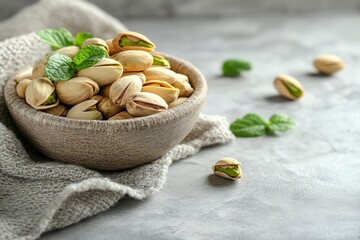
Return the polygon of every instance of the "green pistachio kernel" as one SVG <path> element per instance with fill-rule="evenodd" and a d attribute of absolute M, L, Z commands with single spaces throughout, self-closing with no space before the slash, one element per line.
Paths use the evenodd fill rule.
<path fill-rule="evenodd" d="M 49 105 L 53 104 L 57 102 L 57 98 L 56 97 L 55 92 L 54 90 L 43 104 L 44 105 Z"/>
<path fill-rule="evenodd" d="M 153 58 L 153 65 L 162 66 L 168 66 L 170 65 L 169 62 L 165 59 L 154 57 Z"/>
<path fill-rule="evenodd" d="M 239 176 L 240 172 L 240 170 L 239 166 L 234 166 L 224 167 L 218 166 L 214 168 L 216 169 L 214 170 L 225 173 L 227 175 L 234 178 Z"/>
<path fill-rule="evenodd" d="M 293 95 L 295 97 L 300 98 L 302 95 L 302 91 L 294 85 L 290 83 L 283 81 L 284 86 L 285 86 L 292 96 Z"/>
<path fill-rule="evenodd" d="M 139 46 L 148 48 L 152 48 L 153 47 L 152 45 L 145 42 L 146 41 L 139 40 L 138 42 L 134 42 L 129 39 L 125 36 L 126 37 L 122 37 L 119 43 L 120 46 Z"/>

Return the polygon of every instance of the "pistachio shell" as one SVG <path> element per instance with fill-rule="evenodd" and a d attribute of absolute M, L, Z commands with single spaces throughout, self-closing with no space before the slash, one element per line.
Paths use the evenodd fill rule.
<path fill-rule="evenodd" d="M 114 46 L 112 41 L 114 40 L 112 39 L 108 39 L 107 41 L 106 39 L 106 43 L 107 45 L 109 50 L 109 54 L 110 56 L 118 52 Z"/>
<path fill-rule="evenodd" d="M 116 51 L 135 50 L 144 50 L 142 51 L 153 52 L 156 47 L 154 43 L 152 41 L 142 34 L 136 32 L 128 31 L 127 32 L 123 32 L 118 34 L 113 40 L 113 44 L 116 50 Z M 119 44 L 121 40 L 122 37 L 127 37 L 131 40 L 135 42 L 139 41 L 139 40 L 143 41 L 152 46 L 151 48 L 144 47 L 142 46 L 122 46 Z"/>
<path fill-rule="evenodd" d="M 224 158 L 219 161 L 212 167 L 214 174 L 215 174 L 224 178 L 234 180 L 238 179 L 242 177 L 242 173 L 240 165 L 240 163 L 236 160 L 232 158 Z M 234 167 L 238 167 L 239 170 L 239 174 L 236 176 L 231 176 L 221 171 L 216 170 L 217 167 L 228 168 Z"/>
<path fill-rule="evenodd" d="M 101 112 L 104 117 L 109 118 L 113 116 L 118 113 L 121 109 L 121 107 L 116 105 L 108 98 L 104 98 L 98 105 L 98 108 L 100 112 Z"/>
<path fill-rule="evenodd" d="M 122 75 L 122 77 L 126 76 L 135 75 L 139 77 L 140 77 L 141 80 L 143 84 L 144 84 L 146 80 L 146 75 L 145 77 L 144 73 L 140 72 L 124 72 Z"/>
<path fill-rule="evenodd" d="M 179 80 L 184 81 L 189 83 L 189 79 L 188 79 L 187 75 L 182 74 L 178 73 L 176 73 L 176 79 Z"/>
<path fill-rule="evenodd" d="M 45 112 L 53 115 L 65 117 L 67 113 L 67 110 L 63 105 L 59 104 L 58 105 L 52 108 L 50 108 L 43 111 Z"/>
<path fill-rule="evenodd" d="M 112 83 L 116 80 L 121 76 L 123 72 L 123 68 L 121 64 L 117 61 L 109 58 L 103 58 L 103 59 L 99 61 L 94 65 L 88 68 L 82 70 L 78 72 L 77 76 L 80 77 L 86 77 L 90 78 L 95 81 L 98 84 L 99 88 Z"/>
<path fill-rule="evenodd" d="M 47 57 L 45 57 L 43 58 L 36 63 L 32 71 L 32 78 L 36 78 L 45 77 L 45 65 L 47 61 Z"/>
<path fill-rule="evenodd" d="M 96 120 L 101 120 L 102 118 L 101 112 L 97 111 L 96 106 L 97 101 L 95 100 L 86 100 L 72 107 L 68 112 L 66 116 L 66 117 L 74 119 Z"/>
<path fill-rule="evenodd" d="M 96 100 L 97 102 L 97 104 L 101 102 L 104 98 L 103 96 L 99 95 L 95 95 L 90 99 L 92 100 Z"/>
<path fill-rule="evenodd" d="M 131 76 L 126 76 L 121 78 L 117 80 L 112 84 L 110 88 L 109 97 L 112 101 L 115 104 L 121 107 L 125 107 L 126 103 L 128 100 L 130 96 L 141 91 L 142 85 L 141 79 L 138 76 L 134 75 L 129 75 Z"/>
<path fill-rule="evenodd" d="M 124 112 L 120 112 L 108 119 L 109 120 L 122 120 L 131 119 L 135 117 L 133 116 L 129 113 L 126 111 L 122 111 Z"/>
<path fill-rule="evenodd" d="M 112 56 L 112 58 L 120 62 L 124 68 L 124 72 L 138 72 L 143 71 L 149 68 L 152 64 L 153 60 L 152 55 L 147 52 L 138 50 L 130 50 L 126 51 L 120 52 Z"/>
<path fill-rule="evenodd" d="M 21 70 L 16 73 L 15 80 L 17 83 L 24 79 L 32 79 L 32 74 L 33 68 L 29 66 Z"/>
<path fill-rule="evenodd" d="M 279 94 L 286 98 L 293 100 L 296 100 L 300 98 L 304 95 L 304 90 L 301 84 L 294 78 L 290 76 L 285 74 L 281 74 L 276 77 L 274 81 L 274 85 L 277 90 Z M 292 89 L 295 91 L 290 91 Z"/>
<path fill-rule="evenodd" d="M 74 105 L 79 103 L 85 100 L 89 99 L 99 92 L 99 88 L 97 84 L 97 83 L 89 78 L 85 77 L 77 77 L 71 79 L 67 81 L 61 81 L 56 84 L 56 93 L 60 101 L 65 104 L 70 105 Z"/>
<path fill-rule="evenodd" d="M 112 84 L 107 84 L 109 85 L 104 86 L 102 89 L 100 94 L 104 97 L 109 97 L 110 89 L 110 88 Z"/>
<path fill-rule="evenodd" d="M 53 93 L 55 89 L 54 85 L 53 84 L 49 79 L 42 77 L 43 78 L 38 78 L 31 81 L 27 86 L 25 93 L 25 99 L 28 104 L 35 109 L 41 110 L 46 109 L 48 109 L 56 106 L 59 102 L 58 98 L 55 103 L 49 104 L 44 104 Z"/>
<path fill-rule="evenodd" d="M 180 97 L 178 98 L 169 104 L 169 108 L 174 108 L 174 107 L 179 105 L 185 102 L 188 98 L 186 97 Z"/>
<path fill-rule="evenodd" d="M 185 80 L 179 79 L 179 78 L 171 85 L 174 87 L 180 90 L 179 97 L 189 97 L 194 91 L 194 90 L 190 84 L 190 83 Z"/>
<path fill-rule="evenodd" d="M 143 92 L 150 92 L 158 95 L 164 99 L 168 104 L 172 102 L 179 97 L 179 89 L 175 88 L 168 83 L 164 81 L 154 80 L 150 80 L 152 81 L 146 81 L 141 90 Z"/>
<path fill-rule="evenodd" d="M 126 106 L 127 111 L 132 115 L 135 116 L 145 116 L 157 113 L 165 110 L 169 107 L 168 106 L 164 99 L 155 94 L 147 92 L 140 92 L 132 95 L 128 100 Z"/>
<path fill-rule="evenodd" d="M 51 56 L 52 54 L 57 53 L 63 54 L 73 59 L 76 54 L 80 49 L 78 46 L 66 46 L 68 47 L 64 47 L 57 50 L 48 55 L 47 58 Z"/>
<path fill-rule="evenodd" d="M 146 78 L 147 81 L 154 80 L 160 80 L 168 82 L 169 84 L 173 84 L 176 81 L 177 77 L 175 72 L 171 70 L 165 68 L 157 67 L 152 67 L 150 68 L 149 68 L 143 72 L 145 74 Z"/>
<path fill-rule="evenodd" d="M 329 75 L 334 73 L 344 68 L 344 64 L 343 60 L 338 57 L 334 55 L 321 55 L 314 59 L 314 65 L 315 67 L 320 73 Z"/>
<path fill-rule="evenodd" d="M 89 46 L 87 45 L 92 45 L 101 46 L 105 48 L 107 52 L 109 52 L 109 48 L 107 44 L 103 39 L 97 38 L 89 38 L 85 40 L 81 46 L 82 47 Z"/>
<path fill-rule="evenodd" d="M 32 80 L 28 79 L 23 79 L 17 83 L 16 88 L 17 93 L 20 98 L 25 98 L 25 92 L 28 85 Z"/>

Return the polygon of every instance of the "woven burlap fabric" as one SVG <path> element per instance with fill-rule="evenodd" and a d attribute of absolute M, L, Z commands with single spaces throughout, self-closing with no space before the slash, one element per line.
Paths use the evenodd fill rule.
<path fill-rule="evenodd" d="M 191 132 L 182 143 L 178 145 L 161 158 L 149 164 L 125 171 L 113 172 L 99 172 L 86 169 L 82 167 L 53 161 L 34 150 L 23 140 L 11 118 L 4 103 L 4 84 L 16 71 L 26 66 L 31 65 L 51 49 L 41 42 L 34 32 L 16 36 L 18 34 L 40 29 L 63 26 L 70 29 L 74 32 L 83 31 L 88 31 L 105 38 L 112 36 L 116 33 L 125 29 L 123 25 L 94 6 L 82 1 L 65 1 L 53 0 L 40 2 L 27 8 L 11 19 L 0 24 L 0 39 L 9 38 L 0 42 L 0 195 L 0 239 L 37 239 L 43 232 L 67 226 L 105 210 L 119 201 L 125 195 L 137 199 L 143 199 L 160 190 L 164 184 L 169 165 L 174 161 L 183 159 L 198 152 L 202 147 L 229 142 L 234 138 L 229 130 L 227 121 L 223 117 L 201 115 Z M 89 20 L 89 15 L 96 18 L 96 22 Z"/>

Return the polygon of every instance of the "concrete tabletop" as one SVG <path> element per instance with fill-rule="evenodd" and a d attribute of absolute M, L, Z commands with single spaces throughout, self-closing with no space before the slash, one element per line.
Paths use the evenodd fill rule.
<path fill-rule="evenodd" d="M 143 201 L 124 199 L 107 211 L 66 228 L 44 234 L 40 239 L 78 239 L 234 239 L 360 239 L 360 30 L 360 15 L 352 14 L 327 15 L 279 16 L 256 16 L 226 19 L 200 19 L 196 18 L 184 19 L 134 20 L 122 21 L 130 29 L 144 33 L 157 44 L 159 50 L 185 59 L 196 65 L 208 79 L 209 93 L 202 113 L 226 116 L 230 122 L 248 113 L 257 113 L 267 118 L 276 113 L 285 113 L 294 118 L 298 125 L 297 129 L 281 136 L 250 138 L 239 138 L 227 145 L 210 147 L 191 157 L 175 163 L 170 167 L 165 187 L 158 193 Z M 288 101 L 278 96 L 273 86 L 274 76 L 285 72 L 298 79 L 305 88 L 305 97 L 299 101 Z M 346 69 L 333 76 L 327 77 L 316 75 L 312 65 L 313 57 L 325 53 L 336 54 L 345 61 Z M 234 182 L 212 175 L 211 166 L 220 158 L 226 156 L 236 158 L 242 163 L 243 179 Z M 238 58 L 250 61 L 254 69 L 238 78 L 221 78 L 221 63 L 228 58 Z"/>

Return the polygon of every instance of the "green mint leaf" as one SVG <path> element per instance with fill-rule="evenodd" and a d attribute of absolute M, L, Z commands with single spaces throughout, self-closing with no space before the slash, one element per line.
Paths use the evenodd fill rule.
<path fill-rule="evenodd" d="M 251 70 L 251 65 L 249 62 L 242 60 L 229 59 L 224 62 L 222 68 L 223 76 L 230 77 L 236 77 L 240 75 L 242 71 L 246 71 Z"/>
<path fill-rule="evenodd" d="M 79 51 L 74 57 L 74 61 L 76 65 L 76 69 L 79 71 L 81 70 L 92 66 L 105 57 L 107 53 L 105 49 L 102 47 L 92 45 L 88 45 L 79 50 Z"/>
<path fill-rule="evenodd" d="M 287 89 L 290 93 L 292 95 L 298 98 L 302 96 L 302 91 L 292 84 L 287 82 L 283 81 L 283 83 Z"/>
<path fill-rule="evenodd" d="M 272 115 L 269 121 L 269 133 L 287 132 L 295 128 L 296 126 L 296 124 L 294 120 L 288 116 L 284 114 L 275 114 L 273 115 Z"/>
<path fill-rule="evenodd" d="M 40 38 L 42 41 L 51 46 L 52 50 L 56 50 L 63 47 L 70 46 L 73 44 L 73 37 L 71 33 L 66 29 L 64 28 L 59 28 L 55 29 L 45 29 L 37 32 L 37 34 Z"/>
<path fill-rule="evenodd" d="M 241 119 L 237 119 L 230 125 L 230 129 L 235 136 L 240 137 L 254 137 L 261 136 L 266 134 L 266 124 L 267 124 L 264 119 L 256 114 L 247 114 Z"/>
<path fill-rule="evenodd" d="M 89 33 L 83 32 L 78 32 L 76 36 L 73 44 L 80 47 L 86 39 L 91 38 L 95 37 L 94 36 L 94 35 Z"/>
<path fill-rule="evenodd" d="M 47 78 L 53 81 L 65 81 L 71 79 L 75 74 L 75 69 L 74 64 L 71 58 L 65 55 L 58 53 L 54 53 L 56 54 L 51 55 L 47 61 L 45 65 L 45 74 Z"/>

